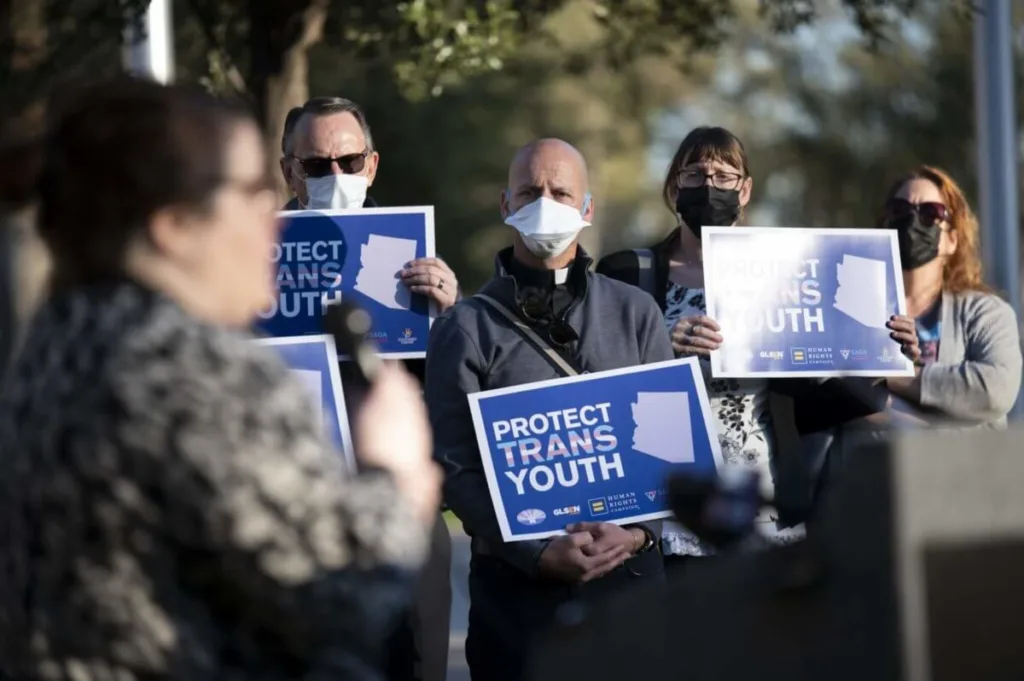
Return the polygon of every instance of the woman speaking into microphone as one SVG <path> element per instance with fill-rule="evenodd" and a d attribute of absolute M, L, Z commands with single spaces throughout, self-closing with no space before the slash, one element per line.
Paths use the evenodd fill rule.
<path fill-rule="evenodd" d="M 377 678 L 380 645 L 409 600 L 439 500 L 439 475 L 429 457 L 429 426 L 414 381 L 398 369 L 384 368 L 355 422 L 362 473 L 346 475 L 340 454 L 330 448 L 306 391 L 270 349 L 254 344 L 247 330 L 274 288 L 269 253 L 278 229 L 260 132 L 248 112 L 198 91 L 124 78 L 76 92 L 55 118 L 44 144 L 6 150 L 0 162 L 20 164 L 19 187 L 0 187 L 0 199 L 35 204 L 39 232 L 53 256 L 53 277 L 47 300 L 27 330 L 0 397 L 0 678 L 175 679 L 187 680 Z"/>

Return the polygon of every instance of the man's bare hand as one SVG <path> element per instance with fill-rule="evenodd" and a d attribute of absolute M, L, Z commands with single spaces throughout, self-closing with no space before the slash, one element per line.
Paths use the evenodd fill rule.
<path fill-rule="evenodd" d="M 567 526 L 566 531 L 572 533 L 588 533 L 594 538 L 593 542 L 580 548 L 584 554 L 590 556 L 596 556 L 616 548 L 624 549 L 631 556 L 644 542 L 644 537 L 637 535 L 643 532 L 638 527 L 635 531 L 612 523 L 582 522 Z"/>
<path fill-rule="evenodd" d="M 547 577 L 571 583 L 584 583 L 602 576 L 622 564 L 630 555 L 628 547 L 614 546 L 609 550 L 595 555 L 586 555 L 582 549 L 595 543 L 594 537 L 588 532 L 577 532 L 555 538 L 551 541 L 541 554 L 538 567 L 541 574 Z"/>

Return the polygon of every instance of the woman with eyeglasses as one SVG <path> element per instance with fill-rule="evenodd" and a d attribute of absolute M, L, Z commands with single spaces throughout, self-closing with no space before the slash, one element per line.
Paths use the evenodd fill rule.
<path fill-rule="evenodd" d="M 804 379 L 713 379 L 710 374 L 710 354 L 724 342 L 718 324 L 706 315 L 701 237 L 701 226 L 735 226 L 750 201 L 753 183 L 745 149 L 737 137 L 722 127 L 698 127 L 681 141 L 664 180 L 663 196 L 679 225 L 670 235 L 647 251 L 624 251 L 607 256 L 598 264 L 598 272 L 648 290 L 661 306 L 676 355 L 699 357 L 725 464 L 759 471 L 763 496 L 774 501 L 777 513 L 763 512 L 756 523 L 760 535 L 770 542 L 783 543 L 803 535 L 802 522 L 808 517 L 814 501 L 817 475 L 825 461 L 828 440 L 803 436 L 828 431 L 839 424 L 883 411 L 888 397 L 885 388 L 866 379 L 831 379 L 820 383 Z M 668 571 L 677 572 L 690 558 L 710 554 L 713 550 L 676 523 L 665 523 L 662 544 Z M 916 338 L 912 319 L 898 318 L 890 323 L 894 340 L 909 357 L 917 357 Z"/>
<path fill-rule="evenodd" d="M 896 422 L 966 427 L 983 425 L 1003 427 L 1020 388 L 1022 362 L 1017 319 L 1013 309 L 983 283 L 979 249 L 979 226 L 961 190 L 947 174 L 935 167 L 921 166 L 891 185 L 878 227 L 897 230 L 908 315 L 915 319 L 921 350 L 913 378 L 888 378 L 885 383 L 893 395 L 892 418 Z"/>
<path fill-rule="evenodd" d="M 38 231 L 52 253 L 53 278 L 48 298 L 34 319 L 0 392 L 0 679 L 132 679 L 196 681 L 381 678 L 382 643 L 410 600 L 439 500 L 440 473 L 431 460 L 427 413 L 411 376 L 386 366 L 356 418 L 356 452 L 363 469 L 350 475 L 330 444 L 307 388 L 270 348 L 255 344 L 249 329 L 275 288 L 269 256 L 279 230 L 260 130 L 249 112 L 198 90 L 120 78 L 74 92 L 59 111 L 44 142 L 0 150 L 0 166 L 18 167 L 17 186 L 0 186 L 0 200 L 36 206 Z"/>

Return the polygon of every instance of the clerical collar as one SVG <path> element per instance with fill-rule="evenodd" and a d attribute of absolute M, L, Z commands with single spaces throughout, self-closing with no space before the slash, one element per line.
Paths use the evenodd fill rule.
<path fill-rule="evenodd" d="M 526 266 L 513 256 L 508 258 L 506 265 L 508 273 L 512 275 L 520 287 L 539 289 L 550 292 L 557 286 L 566 284 L 569 280 L 570 271 L 573 263 L 562 269 L 554 270 L 537 269 Z"/>

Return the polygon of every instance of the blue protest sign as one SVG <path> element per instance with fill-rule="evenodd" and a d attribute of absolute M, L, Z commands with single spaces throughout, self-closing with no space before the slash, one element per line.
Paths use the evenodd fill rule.
<path fill-rule="evenodd" d="M 885 324 L 892 315 L 904 314 L 906 310 L 896 231 L 877 229 L 836 229 L 703 227 L 702 238 L 707 315 L 721 325 L 722 347 L 711 354 L 712 376 L 736 378 L 755 377 L 913 376 L 913 365 L 901 352 Z"/>
<path fill-rule="evenodd" d="M 518 541 L 560 535 L 567 524 L 582 521 L 625 523 L 670 517 L 665 481 L 671 471 L 711 471 L 721 465 L 721 453 L 711 420 L 709 404 L 696 358 L 673 361 L 504 388 L 468 395 L 478 444 L 497 518 L 505 541 Z"/>
<path fill-rule="evenodd" d="M 370 335 L 377 345 L 382 356 L 393 359 L 421 358 L 425 355 L 430 326 L 436 313 L 434 305 L 426 297 L 414 294 L 400 281 L 399 272 L 413 259 L 435 256 L 433 207 L 410 207 L 325 211 L 288 211 L 278 214 L 284 222 L 280 241 L 273 249 L 278 294 L 272 304 L 260 314 L 259 329 L 270 336 L 289 337 L 323 333 L 322 318 L 325 306 L 349 298 L 370 313 L 373 323 Z"/>
<path fill-rule="evenodd" d="M 328 335 L 309 336 L 300 337 L 256 339 L 256 343 L 272 347 L 281 357 L 298 379 L 308 390 L 311 400 L 311 404 L 337 450 L 344 455 L 347 465 L 354 470 L 355 465 L 349 425 L 338 365 L 338 357 L 333 339 Z"/>

